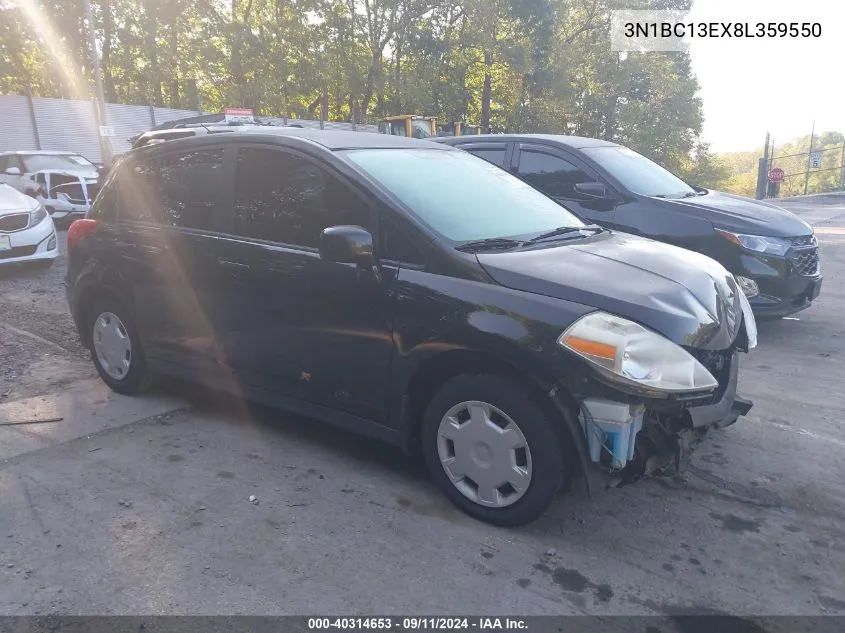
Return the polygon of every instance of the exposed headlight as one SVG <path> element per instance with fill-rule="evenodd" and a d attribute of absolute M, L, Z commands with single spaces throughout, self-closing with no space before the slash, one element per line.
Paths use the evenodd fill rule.
<path fill-rule="evenodd" d="M 751 298 L 757 296 L 759 293 L 759 286 L 755 280 L 739 275 L 734 275 L 738 285 L 746 297 Z"/>
<path fill-rule="evenodd" d="M 30 213 L 30 221 L 29 226 L 34 227 L 41 223 L 47 216 L 47 212 L 43 205 L 39 204 L 37 208 Z"/>
<path fill-rule="evenodd" d="M 582 317 L 569 327 L 558 339 L 559 344 L 590 362 L 606 377 L 612 381 L 651 392 L 664 397 L 672 393 L 709 391 L 718 386 L 718 382 L 706 368 L 684 349 L 657 333 L 629 320 L 603 312 L 594 312 Z"/>
<path fill-rule="evenodd" d="M 729 241 L 740 247 L 756 252 L 780 256 L 784 256 L 791 246 L 791 243 L 787 240 L 782 238 L 734 233 L 720 229 L 716 229 L 717 233 Z"/>

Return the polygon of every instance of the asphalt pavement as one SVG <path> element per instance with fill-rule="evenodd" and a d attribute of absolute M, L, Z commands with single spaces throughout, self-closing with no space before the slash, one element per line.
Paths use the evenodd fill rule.
<path fill-rule="evenodd" d="M 845 205 L 801 201 L 789 206 L 814 224 L 821 242 L 824 283 L 820 300 L 797 318 L 760 324 L 759 348 L 741 361 L 740 392 L 756 402 L 751 414 L 729 429 L 714 434 L 698 449 L 684 478 L 648 480 L 589 499 L 579 489 L 562 497 L 540 521 L 520 529 L 498 529 L 463 516 L 429 483 L 423 470 L 392 448 L 298 418 L 178 385 L 135 398 L 117 396 L 100 383 L 76 339 L 61 287 L 64 259 L 48 271 L 0 270 L 0 423 L 61 418 L 52 423 L 0 426 L 0 614 L 403 614 L 639 614 L 720 613 L 750 615 L 845 613 L 845 327 Z"/>

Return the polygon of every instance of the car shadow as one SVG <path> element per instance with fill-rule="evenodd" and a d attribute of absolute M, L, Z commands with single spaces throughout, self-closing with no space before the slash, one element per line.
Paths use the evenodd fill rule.
<path fill-rule="evenodd" d="M 386 442 L 360 435 L 311 418 L 243 399 L 229 393 L 178 380 L 168 385 L 165 390 L 183 397 L 198 411 L 225 415 L 236 423 L 258 424 L 280 434 L 290 434 L 316 448 L 330 449 L 343 456 L 380 466 L 409 481 L 427 480 L 427 473 L 420 457 L 407 455 L 401 449 Z"/>

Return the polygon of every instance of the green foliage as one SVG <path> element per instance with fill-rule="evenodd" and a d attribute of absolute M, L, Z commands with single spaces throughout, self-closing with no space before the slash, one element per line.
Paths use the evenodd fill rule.
<path fill-rule="evenodd" d="M 813 151 L 823 150 L 821 167 L 809 169 L 807 188 L 808 193 L 818 193 L 840 189 L 845 179 L 845 168 L 843 164 L 843 146 L 845 135 L 838 132 L 826 132 L 814 136 Z M 763 148 L 748 152 L 723 153 L 715 158 L 723 165 L 725 172 L 723 177 L 715 183 L 714 188 L 747 196 L 754 196 L 756 192 L 758 161 L 763 154 Z M 786 176 L 780 187 L 780 196 L 785 197 L 803 194 L 808 163 L 808 153 L 810 149 L 810 134 L 792 140 L 775 148 L 772 166 L 782 168 Z"/>
<path fill-rule="evenodd" d="M 723 168 L 698 141 L 702 123 L 702 107 L 686 53 L 617 54 L 609 51 L 609 16 L 619 0 L 92 0 L 107 101 L 218 111 L 227 106 L 248 106 L 265 115 L 317 116 L 322 92 L 328 93 L 329 118 L 375 122 L 386 114 L 414 113 L 438 116 L 443 121 L 464 120 L 503 131 L 560 133 L 602 137 L 625 144 L 701 184 L 718 180 Z M 8 60 L 0 69 L 0 92 L 87 98 L 92 79 L 81 0 L 25 0 L 35 10 L 24 13 L 16 0 L 0 0 L 0 59 Z M 675 8 L 689 5 L 689 0 L 648 0 L 651 8 Z"/>

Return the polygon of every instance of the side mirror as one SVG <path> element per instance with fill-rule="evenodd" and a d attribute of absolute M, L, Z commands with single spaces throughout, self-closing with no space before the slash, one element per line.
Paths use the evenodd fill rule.
<path fill-rule="evenodd" d="M 5 173 L 8 175 L 16 176 L 20 176 L 21 172 L 19 168 L 17 167 L 10 167 L 6 169 Z"/>
<path fill-rule="evenodd" d="M 358 226 L 346 225 L 341 225 L 325 228 L 320 235 L 319 248 L 320 256 L 323 260 L 338 263 L 352 263 L 366 265 L 373 265 L 373 238 L 370 232 Z"/>
<path fill-rule="evenodd" d="M 576 192 L 589 198 L 602 199 L 609 197 L 605 185 L 599 182 L 585 182 L 581 183 L 577 183 L 574 188 Z"/>

